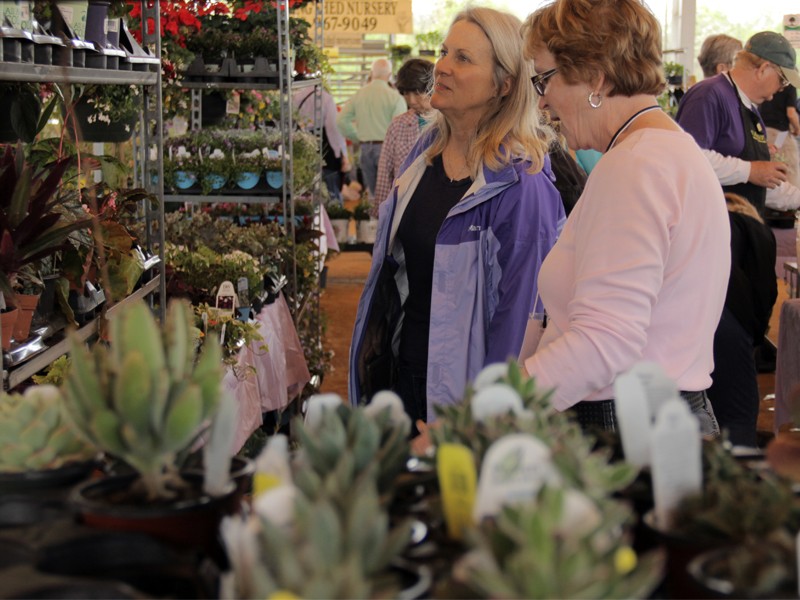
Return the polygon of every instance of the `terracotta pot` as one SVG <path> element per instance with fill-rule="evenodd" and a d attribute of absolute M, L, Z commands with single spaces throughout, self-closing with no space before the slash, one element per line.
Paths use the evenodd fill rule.
<path fill-rule="evenodd" d="M 2 334 L 2 350 L 10 350 L 12 334 L 18 317 L 19 311 L 16 307 L 14 309 L 0 314 L 0 331 Z"/>
<path fill-rule="evenodd" d="M 32 319 L 40 298 L 41 294 L 30 295 L 17 293 L 14 298 L 14 302 L 19 311 L 13 331 L 13 338 L 19 342 L 25 341 L 28 337 L 30 333 L 30 328 Z"/>

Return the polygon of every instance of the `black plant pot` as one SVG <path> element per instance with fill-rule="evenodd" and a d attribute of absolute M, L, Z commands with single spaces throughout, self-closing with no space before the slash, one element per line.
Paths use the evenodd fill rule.
<path fill-rule="evenodd" d="M 224 120 L 226 113 L 226 101 L 224 96 L 219 92 L 215 91 L 203 96 L 202 101 L 201 113 L 202 127 L 208 127 L 218 125 Z"/>
<path fill-rule="evenodd" d="M 231 495 L 237 493 L 232 485 L 229 494 L 215 499 L 202 492 L 202 479 L 192 474 L 182 474 L 183 478 L 196 493 L 193 497 L 181 500 L 146 503 L 139 501 L 123 502 L 117 497 L 130 489 L 137 477 L 133 475 L 112 476 L 80 485 L 73 489 L 69 500 L 82 522 L 90 527 L 121 532 L 145 533 L 157 539 L 180 547 L 201 549 L 218 560 L 222 555 L 218 540 L 218 526 L 223 516 L 229 512 Z"/>
<path fill-rule="evenodd" d="M 193 553 L 180 552 L 146 535 L 130 533 L 92 532 L 41 549 L 35 564 L 38 571 L 54 575 L 119 581 L 145 593 L 148 597 L 163 598 L 209 598 L 214 596 L 214 586 L 199 573 L 197 557 Z"/>
<path fill-rule="evenodd" d="M 70 118 L 70 131 L 77 131 L 77 140 L 85 142 L 98 142 L 119 143 L 131 140 L 136 124 L 136 117 L 126 120 L 112 120 L 108 122 L 97 117 L 96 110 L 83 99 L 74 104 L 74 121 Z"/>

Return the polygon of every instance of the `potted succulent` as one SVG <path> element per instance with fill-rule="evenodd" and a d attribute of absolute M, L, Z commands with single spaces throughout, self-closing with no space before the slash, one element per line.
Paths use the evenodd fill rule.
<path fill-rule="evenodd" d="M 704 444 L 704 484 L 701 492 L 683 499 L 674 512 L 669 530 L 656 523 L 652 512 L 646 515 L 645 522 L 667 549 L 668 591 L 676 597 L 692 597 L 701 592 L 685 571 L 689 562 L 701 553 L 720 547 L 738 544 L 752 539 L 760 541 L 785 528 L 788 532 L 796 532 L 800 524 L 800 500 L 794 495 L 788 482 L 773 474 L 752 470 L 738 461 L 719 443 Z"/>
<path fill-rule="evenodd" d="M 372 217 L 372 206 L 367 202 L 361 202 L 355 208 L 353 212 L 353 217 L 356 222 L 356 235 L 358 243 L 374 244 L 377 233 L 378 220 Z"/>
<path fill-rule="evenodd" d="M 349 233 L 349 223 L 353 213 L 341 204 L 335 202 L 331 202 L 326 205 L 325 209 L 331 222 L 337 242 L 341 244 L 347 242 Z"/>
<path fill-rule="evenodd" d="M 70 337 L 71 370 L 62 388 L 62 401 L 69 421 L 79 434 L 100 450 L 122 461 L 132 469 L 135 474 L 113 476 L 90 482 L 73 490 L 71 499 L 83 521 L 91 526 L 109 529 L 142 531 L 171 542 L 210 548 L 213 544 L 225 499 L 212 499 L 202 490 L 210 484 L 181 476 L 181 464 L 199 438 L 217 418 L 222 372 L 221 353 L 218 343 L 206 341 L 196 361 L 197 332 L 193 327 L 192 308 L 184 301 L 173 300 L 169 305 L 166 323 L 161 327 L 144 301 L 138 301 L 123 308 L 109 323 L 110 347 L 97 343 L 90 352 L 77 337 Z M 230 463 L 230 433 L 227 447 L 221 448 L 221 454 L 206 461 L 206 469 L 212 464 Z M 207 444 L 220 450 L 220 444 L 213 444 L 213 437 Z"/>
<path fill-rule="evenodd" d="M 391 526 L 386 508 L 395 479 L 404 467 L 409 451 L 407 438 L 410 425 L 400 403 L 352 409 L 336 395 L 310 398 L 306 422 L 295 420 L 301 446 L 293 459 L 289 458 L 287 441 L 281 435 L 271 442 L 256 461 L 261 482 L 272 482 L 255 488 L 254 513 L 249 522 L 228 518 L 223 524 L 222 531 L 233 567 L 231 576 L 223 583 L 223 596 L 228 597 L 266 597 L 281 589 L 301 597 L 397 597 L 398 579 L 390 574 L 393 566 L 408 544 L 411 532 L 410 521 L 403 520 Z M 418 597 L 425 592 L 425 586 L 415 594 L 399 597 Z"/>
<path fill-rule="evenodd" d="M 49 384 L 30 386 L 23 394 L 0 392 L 0 485 L 6 490 L 40 489 L 53 484 L 60 485 L 69 484 L 88 475 L 93 460 L 97 453 L 96 449 L 72 431 L 61 410 L 61 398 L 58 388 Z"/>
<path fill-rule="evenodd" d="M 577 490 L 555 486 L 543 486 L 533 502 L 504 507 L 496 520 L 487 519 L 467 536 L 472 549 L 456 563 L 453 570 L 455 579 L 483 598 L 649 598 L 662 578 L 663 557 L 657 552 L 638 557 L 628 544 L 623 533 L 630 523 L 632 515 L 628 507 L 615 500 L 593 500 Z"/>

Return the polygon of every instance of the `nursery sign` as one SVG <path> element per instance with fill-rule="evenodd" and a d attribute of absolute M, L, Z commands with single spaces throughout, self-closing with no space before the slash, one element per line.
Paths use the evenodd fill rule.
<path fill-rule="evenodd" d="M 412 0 L 326 0 L 324 7 L 324 34 L 343 33 L 363 34 L 368 33 L 412 33 Z M 303 7 L 294 11 L 294 15 L 313 23 L 315 7 L 313 3 L 308 3 Z"/>

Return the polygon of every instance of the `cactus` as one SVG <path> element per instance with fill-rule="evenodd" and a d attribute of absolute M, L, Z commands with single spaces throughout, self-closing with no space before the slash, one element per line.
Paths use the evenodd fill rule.
<path fill-rule="evenodd" d="M 129 305 L 110 321 L 110 347 L 97 343 L 91 352 L 74 336 L 70 339 L 71 370 L 62 388 L 64 403 L 70 422 L 83 437 L 100 449 L 123 460 L 139 474 L 149 499 L 173 497 L 173 487 L 178 481 L 176 463 L 180 452 L 188 449 L 210 422 L 219 402 L 222 373 L 221 350 L 217 343 L 206 343 L 195 364 L 195 339 L 192 308 L 187 302 L 174 300 L 169 303 L 166 324 L 161 329 L 144 301 Z"/>
<path fill-rule="evenodd" d="M 19 472 L 33 470 L 54 469 L 74 461 L 85 461 L 91 459 L 96 451 L 73 433 L 65 421 L 61 411 L 61 402 L 58 389 L 51 385 L 42 385 L 29 387 L 23 395 L 0 393 L 0 472 Z"/>

